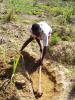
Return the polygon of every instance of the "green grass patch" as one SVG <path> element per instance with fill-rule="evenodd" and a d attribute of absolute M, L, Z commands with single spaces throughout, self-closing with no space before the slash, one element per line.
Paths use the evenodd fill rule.
<path fill-rule="evenodd" d="M 7 8 L 10 9 L 11 9 L 12 6 L 14 10 L 16 13 L 22 13 L 31 14 L 38 15 L 44 13 L 42 14 L 48 13 L 46 14 L 54 16 L 63 15 L 66 20 L 68 21 L 70 17 L 70 16 L 75 14 L 75 8 L 73 4 L 71 7 L 67 1 L 68 4 L 66 6 L 65 4 L 61 6 L 61 3 L 58 2 L 58 4 L 56 0 L 54 3 L 52 3 L 50 1 L 46 1 L 46 3 L 37 1 L 37 3 L 36 2 L 36 0 L 8 0 L 7 3 Z M 36 4 L 35 6 L 34 7 L 35 2 Z M 50 5 L 47 4 L 49 3 Z"/>
<path fill-rule="evenodd" d="M 51 40 L 49 44 L 51 46 L 52 46 L 56 45 L 60 39 L 60 38 L 57 33 L 55 33 L 51 36 Z"/>
<path fill-rule="evenodd" d="M 13 63 L 13 73 L 11 79 L 12 80 L 13 79 L 14 81 L 15 78 L 17 67 L 19 63 L 20 57 L 23 57 L 22 54 L 17 54 L 14 56 Z"/>
<path fill-rule="evenodd" d="M 13 68 L 13 73 L 15 76 L 17 66 L 19 62 L 20 56 L 21 55 L 17 55 L 14 57 Z"/>
<path fill-rule="evenodd" d="M 12 1 L 8 0 L 7 5 L 8 9 L 11 8 L 12 5 L 16 13 L 22 13 L 31 14 L 35 13 L 38 14 L 42 12 L 42 10 L 35 6 L 33 6 L 34 0 L 29 1 L 31 0 L 10 0 Z"/>

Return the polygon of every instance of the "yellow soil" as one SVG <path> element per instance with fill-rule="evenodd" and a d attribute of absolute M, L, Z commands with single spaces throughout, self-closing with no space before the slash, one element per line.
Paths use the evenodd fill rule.
<path fill-rule="evenodd" d="M 48 75 L 44 72 L 42 72 L 42 88 L 43 94 L 41 98 L 38 99 L 41 100 L 50 100 L 50 99 L 54 94 L 54 90 L 53 92 L 54 87 L 54 83 L 50 80 Z M 37 91 L 38 87 L 38 82 L 39 74 L 37 70 L 36 73 L 35 71 L 32 75 L 33 85 L 34 90 Z"/>

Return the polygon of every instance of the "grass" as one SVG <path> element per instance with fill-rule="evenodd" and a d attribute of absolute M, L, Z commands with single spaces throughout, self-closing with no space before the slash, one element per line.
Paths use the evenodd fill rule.
<path fill-rule="evenodd" d="M 8 9 L 12 7 L 10 6 L 13 6 L 16 13 L 23 13 L 30 14 L 37 13 L 41 13 L 41 11 L 42 10 L 38 9 L 38 7 L 34 6 L 33 5 L 34 0 L 29 1 L 31 0 L 12 0 L 10 1 L 8 0 L 7 5 Z"/>
<path fill-rule="evenodd" d="M 57 44 L 60 39 L 60 38 L 57 33 L 55 33 L 51 36 L 51 40 L 49 44 L 51 45 L 49 46 L 53 46 Z"/>
<path fill-rule="evenodd" d="M 13 62 L 13 73 L 11 78 L 12 79 L 10 80 L 15 79 L 16 71 L 18 65 L 21 55 L 22 54 L 19 54 L 15 55 Z"/>
<path fill-rule="evenodd" d="M 17 73 L 16 72 L 16 69 L 19 62 L 20 56 L 21 55 L 17 55 L 14 59 L 13 68 L 13 74 Z"/>
<path fill-rule="evenodd" d="M 55 2 L 55 4 L 48 6 L 47 4 L 41 3 L 37 2 L 39 3 L 36 3 L 35 7 L 34 4 L 36 1 L 34 0 L 29 1 L 31 0 L 8 0 L 7 4 L 9 9 L 11 6 L 14 6 L 14 10 L 17 12 L 22 13 L 33 14 L 35 12 L 37 14 L 41 13 L 40 14 L 43 12 L 48 11 L 48 13 L 53 14 L 51 15 L 55 16 L 59 14 L 64 15 L 64 17 L 66 17 L 70 15 L 70 14 L 73 15 L 75 14 L 75 7 L 74 6 L 70 6 L 68 5 L 63 7 L 62 5 L 61 7 L 61 4 Z"/>
<path fill-rule="evenodd" d="M 16 20 L 15 16 L 14 18 L 15 14 L 12 18 L 12 14 L 10 14 L 9 9 L 12 9 L 12 7 L 16 15 L 17 14 L 25 14 L 32 15 L 36 15 L 43 16 L 41 15 L 48 17 L 50 20 L 50 22 L 51 20 L 53 25 L 54 23 L 55 22 L 56 24 L 60 25 L 64 25 L 69 24 L 70 20 L 75 18 L 74 15 L 75 17 L 75 8 L 74 4 L 75 2 L 67 2 L 69 1 L 65 2 L 64 1 L 64 5 L 59 1 L 61 0 L 56 0 L 53 2 L 48 0 L 43 2 L 38 2 L 37 0 L 8 0 L 7 3 L 7 9 L 8 15 L 6 16 L 8 21 L 12 20 L 12 19 Z M 56 18 L 54 21 L 54 22 L 53 22 L 51 18 Z M 37 1 L 37 3 L 35 2 Z M 26 21 L 25 22 L 26 24 Z"/>

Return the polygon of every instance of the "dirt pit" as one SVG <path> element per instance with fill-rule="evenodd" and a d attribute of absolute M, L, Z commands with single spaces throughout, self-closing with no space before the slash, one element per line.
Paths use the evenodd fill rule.
<path fill-rule="evenodd" d="M 36 67 L 35 71 L 34 71 L 34 66 L 33 67 L 31 67 L 31 69 L 27 68 L 27 69 L 24 69 L 26 65 L 27 66 L 27 64 L 28 64 L 28 67 L 30 67 L 31 66 L 31 64 L 34 65 L 32 64 L 32 60 L 31 57 L 28 57 L 28 59 L 27 60 L 29 60 L 31 62 L 31 64 L 28 64 L 27 62 L 25 66 L 22 66 L 20 67 L 21 64 L 19 64 L 18 69 L 16 74 L 16 77 L 14 82 L 13 81 L 11 81 L 12 72 L 13 70 L 12 70 L 12 63 L 6 64 L 3 63 L 3 61 L 0 61 L 0 100 L 36 100 L 36 99 L 45 100 L 46 99 L 46 100 L 50 100 L 51 97 L 53 97 L 53 96 L 55 92 L 54 92 L 54 82 L 50 80 L 50 76 L 49 76 L 49 73 L 46 72 L 46 70 L 42 69 L 42 91 L 43 91 L 43 94 L 41 98 L 36 97 L 36 95 L 34 94 L 34 90 L 37 91 L 38 88 L 38 78 L 39 78 L 39 73 L 38 73 L 39 68 Z M 26 74 L 25 73 L 28 73 L 29 76 L 26 76 Z M 31 75 L 31 80 L 33 81 L 31 82 L 30 79 L 27 78 L 30 78 Z M 35 64 L 35 60 L 34 60 L 34 64 Z M 26 56 L 29 56 L 26 54 Z M 27 58 L 27 57 L 24 57 Z M 26 59 L 25 60 L 26 61 Z M 32 83 L 34 83 L 32 84 Z M 31 59 L 31 60 L 30 59 Z M 7 67 L 6 66 L 7 66 Z M 29 69 L 29 70 L 28 70 Z"/>

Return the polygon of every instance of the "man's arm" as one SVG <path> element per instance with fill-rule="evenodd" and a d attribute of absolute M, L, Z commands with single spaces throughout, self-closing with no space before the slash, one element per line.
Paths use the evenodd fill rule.
<path fill-rule="evenodd" d="M 39 39 L 36 38 L 37 43 L 38 43 L 40 48 L 40 52 L 42 52 L 42 47 Z"/>
<path fill-rule="evenodd" d="M 27 40 L 23 45 L 20 51 L 22 51 L 30 42 L 34 39 L 31 35 L 29 39 L 27 39 Z"/>
<path fill-rule="evenodd" d="M 41 63 L 42 64 L 44 58 L 48 47 L 48 35 L 45 34 L 44 38 L 43 39 L 43 45 L 44 45 L 42 54 Z"/>
<path fill-rule="evenodd" d="M 42 63 L 45 56 L 47 50 L 47 46 L 44 46 L 42 55 L 41 62 Z"/>

